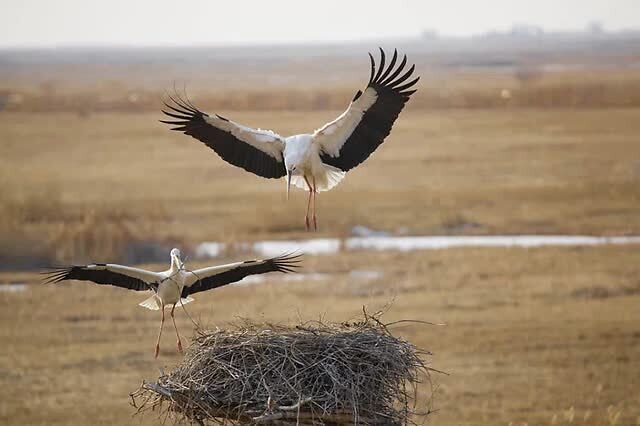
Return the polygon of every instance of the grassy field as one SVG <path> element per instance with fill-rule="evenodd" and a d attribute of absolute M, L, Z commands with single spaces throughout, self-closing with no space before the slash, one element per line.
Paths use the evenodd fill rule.
<path fill-rule="evenodd" d="M 430 425 L 559 424 L 628 425 L 640 422 L 640 388 L 636 372 L 640 366 L 640 310 L 640 250 L 620 247 L 597 248 L 457 250 L 409 253 L 362 253 L 305 259 L 305 271 L 336 274 L 328 281 L 282 282 L 277 275 L 260 285 L 229 287 L 199 295 L 187 310 L 204 327 L 223 326 L 237 317 L 283 322 L 322 318 L 337 321 L 358 317 L 364 304 L 371 312 L 392 302 L 386 317 L 389 321 L 405 318 L 448 323 L 444 326 L 412 325 L 395 328 L 395 332 L 434 352 L 431 365 L 451 375 L 434 375 L 436 391 Z M 0 402 L 0 422 L 10 424 L 154 424 L 158 418 L 152 413 L 133 418 L 128 396 L 143 380 L 157 377 L 159 368 L 169 368 L 179 361 L 171 328 L 165 329 L 159 361 L 153 360 L 153 347 L 160 315 L 136 306 L 146 295 L 74 282 L 55 287 L 36 285 L 34 274 L 19 276 L 35 284 L 23 292 L 0 292 L 2 306 L 0 338 L 4 349 L 0 355 L 0 386 L 7 391 Z M 371 270 L 373 265 L 386 276 L 370 282 L 360 282 L 348 274 L 354 269 Z M 194 327 L 182 311 L 177 322 L 184 336 L 190 336 Z M 5 273 L 2 278 L 17 278 Z"/>
<path fill-rule="evenodd" d="M 170 328 L 165 330 L 160 360 L 153 361 L 153 346 L 160 315 L 135 306 L 147 296 L 81 283 L 41 286 L 33 267 L 47 263 L 101 261 L 118 262 L 133 244 L 149 242 L 191 250 L 198 242 L 348 236 L 356 224 L 405 235 L 496 234 L 549 234 L 640 235 L 640 115 L 636 71 L 581 74 L 576 81 L 558 75 L 524 83 L 498 74 L 477 86 L 478 75 L 456 76 L 457 81 L 426 79 L 434 89 L 410 102 L 388 139 L 364 165 L 353 170 L 335 190 L 318 195 L 319 232 L 304 232 L 305 193 L 298 191 L 285 203 L 285 182 L 264 180 L 227 165 L 205 146 L 160 124 L 160 91 L 150 89 L 130 107 L 132 89 L 104 80 L 98 86 L 99 93 L 114 95 L 105 111 L 75 102 L 93 92 L 47 84 L 34 87 L 28 75 L 15 86 L 25 93 L 24 104 L 0 112 L 0 283 L 28 282 L 26 291 L 1 291 L 0 364 L 0 424 L 157 424 L 154 415 L 133 418 L 128 396 L 145 379 L 155 379 L 159 368 L 170 368 L 180 360 Z M 442 251 L 357 253 L 304 258 L 305 271 L 333 274 L 325 281 L 289 282 L 272 275 L 265 284 L 229 287 L 198 296 L 187 310 L 204 327 L 224 326 L 237 317 L 286 322 L 322 317 L 333 322 L 358 317 L 364 304 L 371 311 L 390 305 L 387 320 L 406 318 L 448 323 L 442 327 L 410 325 L 395 331 L 433 353 L 432 366 L 451 375 L 436 375 L 431 425 L 555 424 L 640 425 L 640 309 L 640 249 L 631 247 L 508 249 L 459 249 Z M 286 96 L 272 99 L 273 91 L 235 93 L 209 97 L 204 92 L 193 96 L 206 109 L 255 127 L 270 128 L 284 135 L 310 131 L 335 117 L 354 91 L 335 86 L 295 104 L 297 85 Z M 373 269 L 384 277 L 364 282 L 349 272 Z M 193 325 L 181 311 L 177 322 L 186 337 L 193 335 Z M 251 254 L 230 252 L 217 261 L 237 260 Z M 511 97 L 497 97 L 506 86 Z"/>
<path fill-rule="evenodd" d="M 353 170 L 335 190 L 319 195 L 320 235 L 346 235 L 355 224 L 412 234 L 440 234 L 470 231 L 464 225 L 473 224 L 473 233 L 489 234 L 512 233 L 627 234 L 640 233 L 640 143 L 640 109 L 597 110 L 439 111 L 409 111 L 400 118 L 392 136 L 363 166 Z M 5 241 L 14 241 L 25 254 L 45 248 L 44 256 L 59 261 L 79 261 L 87 257 L 114 260 L 125 242 L 134 239 L 172 242 L 184 244 L 206 240 L 226 240 L 304 236 L 305 193 L 296 190 L 291 201 L 285 202 L 285 182 L 261 179 L 225 164 L 215 153 L 192 138 L 170 131 L 158 121 L 160 114 L 97 114 L 84 119 L 72 114 L 35 114 L 7 113 L 0 115 L 0 172 L 2 208 L 0 231 Z M 291 112 L 237 112 L 233 119 L 288 134 L 315 128 L 335 116 L 337 111 L 305 113 Z M 39 242 L 24 247 L 24 237 Z"/>

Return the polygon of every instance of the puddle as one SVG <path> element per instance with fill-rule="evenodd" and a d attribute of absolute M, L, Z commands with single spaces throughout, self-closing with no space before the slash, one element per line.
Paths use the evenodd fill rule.
<path fill-rule="evenodd" d="M 263 256 L 268 257 L 276 256 L 283 253 L 294 252 L 298 252 L 310 255 L 332 254 L 341 250 L 341 240 L 336 238 L 317 238 L 306 240 L 276 240 L 255 242 L 252 246 L 253 251 Z"/>
<path fill-rule="evenodd" d="M 640 244 L 640 237 L 602 237 L 580 236 L 549 236 L 519 235 L 517 236 L 428 236 L 386 237 L 352 238 L 345 241 L 345 249 L 350 250 L 391 250 L 402 251 L 425 250 L 436 250 L 459 247 L 521 247 L 566 246 L 587 246 L 631 244 Z"/>
<path fill-rule="evenodd" d="M 225 244 L 216 242 L 205 242 L 198 245 L 195 250 L 194 254 L 196 258 L 200 259 L 213 258 L 218 257 L 223 252 L 225 248 Z"/>
<path fill-rule="evenodd" d="M 27 285 L 23 283 L 9 283 L 7 284 L 0 284 L 0 292 L 10 292 L 10 293 L 26 291 Z"/>
<path fill-rule="evenodd" d="M 373 251 L 392 250 L 396 251 L 437 250 L 460 247 L 520 247 L 524 248 L 550 246 L 588 246 L 640 244 L 640 236 L 621 236 L 605 237 L 554 235 L 515 235 L 513 236 L 380 236 L 352 237 L 344 239 L 332 238 L 318 238 L 303 240 L 269 240 L 252 243 L 241 243 L 236 246 L 251 250 L 262 257 L 271 257 L 290 252 L 298 252 L 308 255 L 319 255 L 334 254 L 342 251 L 366 250 Z M 195 253 L 198 258 L 214 258 L 223 253 L 226 248 L 225 243 L 205 242 L 196 247 Z"/>

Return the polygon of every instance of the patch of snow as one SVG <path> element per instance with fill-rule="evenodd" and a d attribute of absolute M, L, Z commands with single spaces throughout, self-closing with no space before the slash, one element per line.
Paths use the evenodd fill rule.
<path fill-rule="evenodd" d="M 24 283 L 9 283 L 7 284 L 0 284 L 0 292 L 8 292 L 12 293 L 25 291 L 27 289 L 27 285 Z"/>
<path fill-rule="evenodd" d="M 299 240 L 270 240 L 253 243 L 253 250 L 260 255 L 266 257 L 271 257 L 286 253 L 298 252 L 304 254 L 312 255 L 329 254 L 337 253 L 341 247 L 341 243 L 340 239 L 334 238 L 315 238 L 317 239 Z"/>

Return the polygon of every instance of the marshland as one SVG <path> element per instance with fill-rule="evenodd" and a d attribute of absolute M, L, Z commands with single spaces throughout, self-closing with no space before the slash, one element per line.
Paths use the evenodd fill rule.
<path fill-rule="evenodd" d="M 128 394 L 180 361 L 167 332 L 158 362 L 150 351 L 159 318 L 136 305 L 145 298 L 120 289 L 75 282 L 43 286 L 38 268 L 59 263 L 120 262 L 163 270 L 169 247 L 180 246 L 197 266 L 255 256 L 249 247 L 233 243 L 316 238 L 350 238 L 357 228 L 392 236 L 517 235 L 640 236 L 640 91 L 639 44 L 622 39 L 588 50 L 552 42 L 533 54 L 530 47 L 488 48 L 481 55 L 465 45 L 430 50 L 426 39 L 404 46 L 422 76 L 417 94 L 409 102 L 386 142 L 360 167 L 353 169 L 336 189 L 318 196 L 319 232 L 307 233 L 302 218 L 307 196 L 298 190 L 285 202 L 285 181 L 260 179 L 225 163 L 205 146 L 158 123 L 165 94 L 185 91 L 198 108 L 285 135 L 312 130 L 339 115 L 366 81 L 370 45 L 274 47 L 272 59 L 252 49 L 135 50 L 104 50 L 89 56 L 80 51 L 0 51 L 0 299 L 0 385 L 5 391 L 0 402 L 0 422 L 10 424 L 155 424 L 157 416 L 136 416 Z M 450 375 L 434 375 L 433 425 L 464 424 L 636 424 L 640 422 L 640 306 L 640 248 L 639 244 L 594 246 L 532 247 L 463 247 L 434 250 L 346 250 L 304 257 L 303 279 L 293 280 L 276 275 L 198 295 L 185 309 L 199 325 L 213 329 L 241 318 L 287 324 L 322 318 L 337 322 L 358 318 L 364 305 L 371 311 L 384 308 L 386 320 L 412 319 L 447 324 L 441 327 L 407 322 L 393 332 L 434 353 L 429 365 Z M 196 258 L 196 247 L 207 241 L 226 243 L 214 259 Z M 176 322 L 186 338 L 196 335 L 192 321 L 180 310 Z"/>

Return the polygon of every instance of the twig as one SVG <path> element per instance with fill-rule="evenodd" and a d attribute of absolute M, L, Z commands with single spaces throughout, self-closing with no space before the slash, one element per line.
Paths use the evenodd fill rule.
<path fill-rule="evenodd" d="M 245 320 L 230 330 L 199 331 L 188 353 L 174 371 L 160 377 L 156 383 L 143 383 L 141 390 L 132 395 L 139 412 L 158 408 L 163 418 L 170 416 L 196 423 L 264 424 L 268 423 L 284 425 L 339 424 L 403 425 L 414 424 L 418 387 L 430 382 L 430 371 L 441 372 L 426 365 L 425 358 L 431 355 L 415 347 L 405 340 L 394 337 L 380 320 L 378 312 L 371 316 L 363 306 L 364 320 L 342 324 L 327 324 L 320 321 L 311 321 L 291 327 L 274 324 L 258 324 Z"/>
<path fill-rule="evenodd" d="M 157 384 L 149 383 L 143 383 L 143 388 L 151 390 L 163 396 L 168 398 L 172 398 L 172 392 L 168 390 Z"/>
<path fill-rule="evenodd" d="M 420 320 L 412 320 L 405 319 L 401 320 L 395 321 L 388 323 L 385 324 L 386 327 L 401 323 L 416 323 L 429 325 L 438 326 L 445 326 L 448 324 L 444 323 L 434 323 L 426 321 Z"/>

